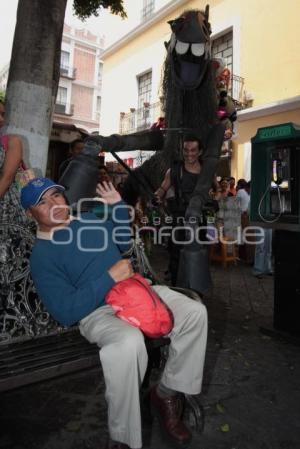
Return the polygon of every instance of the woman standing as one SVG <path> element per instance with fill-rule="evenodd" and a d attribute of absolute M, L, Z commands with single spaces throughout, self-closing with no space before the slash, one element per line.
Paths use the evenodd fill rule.
<path fill-rule="evenodd" d="M 9 342 L 14 339 L 36 335 L 45 330 L 49 320 L 48 314 L 42 309 L 40 301 L 34 292 L 29 270 L 29 258 L 33 241 L 33 221 L 28 218 L 21 206 L 19 192 L 15 180 L 16 173 L 22 169 L 22 141 L 16 136 L 1 134 L 4 123 L 5 107 L 0 99 L 0 268 L 0 290 L 1 294 L 0 327 L 0 342 Z"/>

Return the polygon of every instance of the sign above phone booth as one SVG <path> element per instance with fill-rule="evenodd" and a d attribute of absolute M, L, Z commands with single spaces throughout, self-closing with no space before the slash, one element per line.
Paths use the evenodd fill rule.
<path fill-rule="evenodd" d="M 251 167 L 251 191 L 250 214 L 251 222 L 258 222 L 266 226 L 271 227 L 299 231 L 300 225 L 300 126 L 292 123 L 286 123 L 278 125 L 258 129 L 256 136 L 251 139 L 252 144 Z"/>

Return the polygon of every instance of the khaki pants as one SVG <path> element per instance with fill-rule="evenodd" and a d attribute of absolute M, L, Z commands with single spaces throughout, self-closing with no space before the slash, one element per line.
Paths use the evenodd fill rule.
<path fill-rule="evenodd" d="M 109 432 L 112 439 L 126 444 L 132 448 L 142 448 L 139 391 L 147 366 L 147 354 L 144 341 L 144 337 L 140 330 L 117 318 L 110 306 L 102 306 L 80 321 L 80 332 L 89 341 L 98 345 L 100 349 L 100 358 L 103 369 L 106 387 L 105 395 L 108 405 L 108 420 Z M 207 313 L 204 305 L 164 286 L 152 286 L 172 311 L 174 318 L 174 326 L 169 336 L 171 341 L 169 349 L 169 356 L 162 377 L 162 382 L 171 389 L 188 394 L 198 394 L 201 390 L 207 335 Z"/>

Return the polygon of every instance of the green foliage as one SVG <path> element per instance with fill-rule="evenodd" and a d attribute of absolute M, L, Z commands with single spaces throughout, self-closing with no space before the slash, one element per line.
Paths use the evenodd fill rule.
<path fill-rule="evenodd" d="M 97 16 L 102 8 L 109 8 L 113 14 L 120 15 L 123 19 L 127 17 L 127 15 L 123 5 L 123 0 L 73 0 L 73 8 L 76 15 L 82 20 L 84 20 L 92 15 Z"/>
<path fill-rule="evenodd" d="M 1 91 L 0 89 L 0 102 L 4 103 L 5 101 L 5 91 Z"/>

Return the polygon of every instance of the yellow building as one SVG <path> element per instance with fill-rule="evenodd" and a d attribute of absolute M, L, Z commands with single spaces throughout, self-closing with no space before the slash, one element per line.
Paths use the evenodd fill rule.
<path fill-rule="evenodd" d="M 232 141 L 231 174 L 237 178 L 250 178 L 250 161 L 251 149 L 250 140 L 256 133 L 257 128 L 291 121 L 300 124 L 300 35 L 298 31 L 298 19 L 300 15 L 300 0 L 287 0 L 284 4 L 278 0 L 210 0 L 210 14 L 209 18 L 212 28 L 212 56 L 224 56 L 233 76 L 232 85 L 232 95 L 240 107 Z M 186 9 L 204 9 L 206 5 L 205 1 L 193 0 L 137 0 L 133 2 L 125 1 L 131 29 L 104 51 L 102 57 L 104 64 L 102 105 L 101 112 L 101 134 L 105 135 L 117 132 L 128 132 L 149 127 L 160 114 L 160 87 L 162 67 L 166 53 L 164 42 L 169 40 L 171 32 L 168 21 L 177 17 Z"/>

